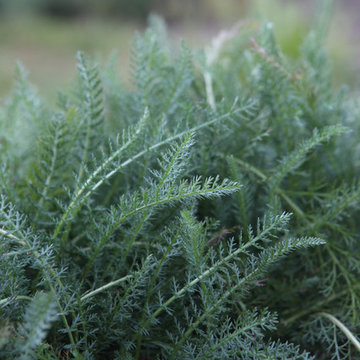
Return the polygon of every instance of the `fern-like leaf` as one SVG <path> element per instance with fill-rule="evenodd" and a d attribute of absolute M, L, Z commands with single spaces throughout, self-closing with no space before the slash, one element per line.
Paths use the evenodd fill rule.
<path fill-rule="evenodd" d="M 90 154 L 97 149 L 100 142 L 101 133 L 103 129 L 104 119 L 104 107 L 103 90 L 97 66 L 92 66 L 89 61 L 82 52 L 78 52 L 77 56 L 78 64 L 78 69 L 81 81 L 81 86 L 82 94 L 81 99 L 82 119 L 83 123 L 82 128 L 83 136 L 80 136 L 82 149 L 81 162 L 78 177 L 80 182 L 82 179 L 84 168 L 87 166 Z"/>
<path fill-rule="evenodd" d="M 278 186 L 285 176 L 298 168 L 305 160 L 308 153 L 316 147 L 322 143 L 328 141 L 331 137 L 342 134 L 348 131 L 348 129 L 342 126 L 339 125 L 335 126 L 330 126 L 320 131 L 314 129 L 313 135 L 311 138 L 305 141 L 297 148 L 292 152 L 281 160 L 278 166 L 273 170 L 273 174 L 274 174 L 270 180 L 271 186 L 271 194 L 275 194 L 274 193 Z"/>
<path fill-rule="evenodd" d="M 25 314 L 23 323 L 19 332 L 20 336 L 15 348 L 19 355 L 16 359 L 22 360 L 26 360 L 35 358 L 34 353 L 34 349 L 41 344 L 52 324 L 57 318 L 57 308 L 53 293 L 46 293 L 41 292 L 37 293 L 27 309 Z"/>

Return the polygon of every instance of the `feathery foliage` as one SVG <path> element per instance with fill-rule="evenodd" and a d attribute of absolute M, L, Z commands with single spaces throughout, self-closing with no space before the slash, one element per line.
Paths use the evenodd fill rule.
<path fill-rule="evenodd" d="M 27 83 L 25 71 L 18 65 L 14 91 L 0 111 L 0 291 L 0 359 L 7 359 L 211 359 L 359 359 L 360 258 L 359 223 L 359 106 L 346 89 L 335 90 L 331 83 L 331 69 L 322 45 L 327 21 L 325 16 L 304 41 L 299 59 L 288 59 L 277 46 L 271 24 L 237 27 L 222 33 L 204 52 L 193 53 L 183 42 L 174 56 L 162 21 L 154 17 L 146 34 L 136 36 L 132 58 L 133 88 L 126 89 L 111 64 L 103 71 L 82 53 L 78 53 L 78 87 L 70 94 L 60 94 L 57 109 L 50 108 Z"/>

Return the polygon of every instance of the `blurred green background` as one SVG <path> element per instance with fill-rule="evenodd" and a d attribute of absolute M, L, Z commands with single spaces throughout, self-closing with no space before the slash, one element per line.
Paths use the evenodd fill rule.
<path fill-rule="evenodd" d="M 10 91 L 15 68 L 15 61 L 20 60 L 30 73 L 30 81 L 36 84 L 41 94 L 53 99 L 58 88 L 69 87 L 76 71 L 75 53 L 80 49 L 104 62 L 113 49 L 119 54 L 119 71 L 126 79 L 131 43 L 136 30 L 143 30 L 146 26 L 146 21 L 150 13 L 154 12 L 162 16 L 167 22 L 171 37 L 176 41 L 181 37 L 192 46 L 200 46 L 205 44 L 223 28 L 228 27 L 242 19 L 251 19 L 255 22 L 264 19 L 273 21 L 278 39 L 283 50 L 291 56 L 296 56 L 300 44 L 316 14 L 315 1 L 310 0 L 150 0 L 0 0 L 0 98 Z M 360 67 L 359 52 L 359 40 L 360 0 L 341 0 L 336 2 L 336 8 L 328 40 L 328 50 L 334 64 L 337 83 L 346 82 L 355 86 L 358 82 L 358 71 Z"/>

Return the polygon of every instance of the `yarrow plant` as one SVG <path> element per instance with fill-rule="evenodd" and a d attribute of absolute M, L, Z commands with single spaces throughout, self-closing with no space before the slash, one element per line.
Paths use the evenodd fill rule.
<path fill-rule="evenodd" d="M 327 20 L 324 15 L 303 42 L 298 60 L 287 58 L 278 47 L 270 23 L 255 28 L 244 24 L 221 34 L 205 51 L 193 53 L 183 42 L 177 56 L 165 46 L 166 32 L 162 21 L 154 17 L 146 34 L 136 36 L 132 56 L 133 88 L 125 87 L 117 76 L 115 58 L 102 70 L 81 52 L 77 54 L 78 78 L 73 94 L 60 94 L 55 110 L 45 103 L 27 82 L 26 71 L 18 64 L 13 94 L 2 106 L 0 116 L 0 255 L 0 301 L 1 317 L 0 358 L 8 359 L 360 359 L 359 326 L 360 290 L 359 189 L 359 106 L 345 89 L 333 89 L 328 59 L 322 47 Z"/>

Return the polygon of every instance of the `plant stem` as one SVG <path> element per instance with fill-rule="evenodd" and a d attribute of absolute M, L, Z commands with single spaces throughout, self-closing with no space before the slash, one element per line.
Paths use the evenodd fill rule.
<path fill-rule="evenodd" d="M 109 288 L 117 285 L 131 278 L 133 278 L 133 275 L 128 275 L 124 277 L 108 283 L 107 284 L 88 293 L 80 298 L 81 303 L 82 302 L 88 298 L 89 298 Z"/>
<path fill-rule="evenodd" d="M 318 312 L 320 313 L 314 314 L 317 315 L 322 316 L 327 318 L 328 319 L 339 328 L 360 353 L 360 343 L 359 341 L 354 335 L 344 324 L 331 314 L 323 312 Z"/>
<path fill-rule="evenodd" d="M 17 295 L 19 296 L 5 298 L 0 300 L 0 305 L 2 305 L 9 301 L 9 300 L 13 300 L 15 301 L 19 300 L 32 301 L 32 298 L 28 296 L 21 295 Z"/>

